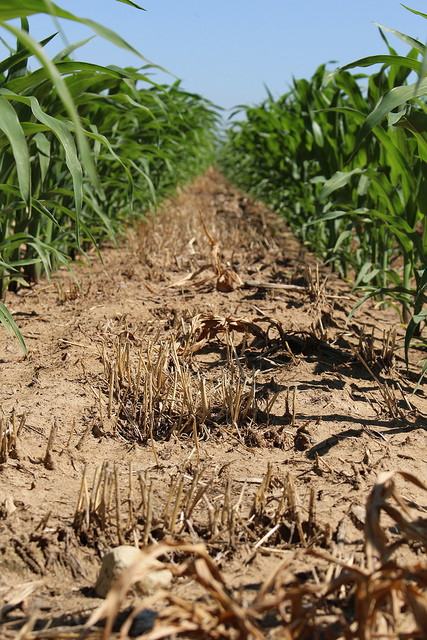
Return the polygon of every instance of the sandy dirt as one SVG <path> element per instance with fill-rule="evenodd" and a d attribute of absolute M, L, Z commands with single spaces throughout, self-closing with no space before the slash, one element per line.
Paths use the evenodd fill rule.
<path fill-rule="evenodd" d="M 329 569 L 320 561 L 300 554 L 307 549 L 319 549 L 361 567 L 365 561 L 365 504 L 380 472 L 402 470 L 427 480 L 426 448 L 427 402 L 425 385 L 412 395 L 423 353 L 414 349 L 407 373 L 401 345 L 404 333 L 396 311 L 366 303 L 346 325 L 347 316 L 357 300 L 350 287 L 299 245 L 281 219 L 228 184 L 213 168 L 163 205 L 155 220 L 144 223 L 117 248 L 103 247 L 103 265 L 92 252 L 92 267 L 76 265 L 81 290 L 65 270 L 53 279 L 7 295 L 7 302 L 30 350 L 26 361 L 18 343 L 0 330 L 0 403 L 2 427 L 0 481 L 0 637 L 14 638 L 34 613 L 28 637 L 46 637 L 45 626 L 77 628 L 102 602 L 92 591 L 104 552 L 122 542 L 143 545 L 171 539 L 204 543 L 233 591 L 253 593 L 283 558 L 288 558 L 301 581 L 321 581 Z M 413 519 L 426 523 L 427 503 L 424 489 L 400 477 L 396 483 Z M 96 499 L 89 504 L 96 471 L 104 465 L 100 480 L 109 487 L 111 504 L 102 515 Z M 174 581 L 175 592 L 191 600 L 200 597 L 200 585 L 185 576 Z M 401 545 L 395 553 L 402 564 L 422 561 L 422 545 Z M 400 537 L 398 528 L 384 519 L 384 529 L 389 542 Z M 191 483 L 205 490 L 190 513 Z M 264 623 L 265 637 L 276 637 L 275 621 Z M 179 566 L 181 556 L 172 554 L 169 560 Z M 397 348 L 389 347 L 395 331 Z M 288 506 L 279 513 L 284 495 Z M 150 494 L 150 517 L 145 502 Z"/>

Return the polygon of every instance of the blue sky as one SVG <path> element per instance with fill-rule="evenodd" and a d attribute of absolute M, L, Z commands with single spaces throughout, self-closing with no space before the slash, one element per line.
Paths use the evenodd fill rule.
<path fill-rule="evenodd" d="M 275 97 L 285 93 L 294 77 L 311 77 L 318 65 L 331 61 L 330 69 L 368 55 L 387 52 L 374 21 L 401 31 L 426 42 L 427 36 L 427 20 L 409 13 L 398 0 L 269 0 L 255 2 L 250 0 L 135 0 L 148 11 L 140 11 L 115 0 L 57 0 L 57 4 L 79 16 L 93 19 L 115 30 L 146 57 L 182 79 L 184 88 L 202 95 L 226 109 L 238 104 L 256 104 L 266 97 L 264 82 Z M 106 65 L 140 66 L 137 56 L 117 48 L 97 36 L 94 41 L 79 50 L 73 57 Z M 30 29 L 35 37 L 41 38 L 56 30 L 50 17 L 37 16 L 30 19 Z M 62 21 L 68 42 L 76 42 L 91 34 L 84 26 Z M 401 53 L 406 53 L 409 48 L 389 33 L 389 42 Z M 426 0 L 407 0 L 410 8 L 427 12 Z M 49 50 L 51 55 L 64 47 L 59 37 Z"/>

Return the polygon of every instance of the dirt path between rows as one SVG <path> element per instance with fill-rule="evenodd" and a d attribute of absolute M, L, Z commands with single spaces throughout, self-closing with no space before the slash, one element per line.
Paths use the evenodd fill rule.
<path fill-rule="evenodd" d="M 380 472 L 400 470 L 427 479 L 425 438 L 427 403 L 425 386 L 412 396 L 421 352 L 413 351 L 410 372 L 406 372 L 401 345 L 403 334 L 396 311 L 365 304 L 346 326 L 346 319 L 356 300 L 349 287 L 302 249 L 281 219 L 228 184 L 213 168 L 164 205 L 155 222 L 142 224 L 121 249 L 103 248 L 104 265 L 93 256 L 93 267 L 76 266 L 81 291 L 67 272 L 6 298 L 31 354 L 27 362 L 17 342 L 0 330 L 1 411 L 0 522 L 0 637 L 14 638 L 34 613 L 25 637 L 78 637 L 80 627 L 102 601 L 92 591 L 104 552 L 121 543 L 143 545 L 168 540 L 205 544 L 230 589 L 243 603 L 252 601 L 263 582 L 284 559 L 300 585 L 318 585 L 340 575 L 340 566 L 306 553 L 317 549 L 347 564 L 365 567 L 365 504 Z M 425 490 L 404 477 L 395 477 L 406 520 L 418 521 L 419 538 L 397 546 L 393 557 L 402 568 L 420 564 L 426 532 L 427 504 Z M 202 584 L 188 574 L 175 579 L 171 590 L 187 601 L 207 606 Z M 339 621 L 343 609 L 320 606 L 323 627 L 340 638 Z M 399 541 L 406 530 L 388 515 L 380 521 L 388 544 Z M 259 622 L 264 638 L 283 637 L 277 612 Z M 348 593 L 346 625 L 358 624 Z M 49 635 L 45 625 L 68 627 L 67 635 Z M 185 554 L 177 552 L 167 558 L 178 568 Z M 415 622 L 402 614 L 402 627 L 407 631 Z M 225 630 L 223 637 L 244 637 Z"/>

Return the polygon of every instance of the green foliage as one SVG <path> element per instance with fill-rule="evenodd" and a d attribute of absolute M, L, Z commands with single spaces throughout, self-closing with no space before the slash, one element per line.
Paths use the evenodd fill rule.
<path fill-rule="evenodd" d="M 259 106 L 242 108 L 246 118 L 231 125 L 220 158 L 220 164 L 230 179 L 283 214 L 297 235 L 346 277 L 355 272 L 354 286 L 363 288 L 366 294 L 362 301 L 374 296 L 389 299 L 401 306 L 403 321 L 407 324 L 406 355 L 412 338 L 420 334 L 425 321 L 427 249 L 427 87 L 425 47 L 422 43 L 397 31 L 381 27 L 380 32 L 389 54 L 366 57 L 328 74 L 322 65 L 310 80 L 294 80 L 291 90 L 275 101 L 271 95 Z M 387 29 L 411 47 L 406 56 L 398 55 L 384 36 Z M 370 75 L 349 73 L 356 67 L 368 67 L 381 64 L 380 69 Z M 419 74 L 418 82 L 408 83 L 411 71 Z"/>
<path fill-rule="evenodd" d="M 78 45 L 70 47 L 50 61 L 43 48 L 55 35 L 39 43 L 30 36 L 27 16 L 40 11 L 82 22 L 115 44 L 133 50 L 122 38 L 97 23 L 76 17 L 50 2 L 38 0 L 8 3 L 0 9 L 0 26 L 17 36 L 16 51 L 0 63 L 0 234 L 0 293 L 37 280 L 42 275 L 48 277 L 61 264 L 72 270 L 71 260 L 94 244 L 98 250 L 104 241 L 117 239 L 127 226 L 150 209 L 155 209 L 159 199 L 207 167 L 213 159 L 218 112 L 212 104 L 198 96 L 182 91 L 178 82 L 160 86 L 151 81 L 148 74 L 153 65 L 145 65 L 140 69 L 124 69 L 75 61 L 70 57 Z M 0 304 L 0 321 L 23 342 L 17 327 L 5 306 Z M 30 72 L 28 60 L 35 55 L 42 67 Z M 21 29 L 6 21 L 21 16 Z M 136 3 L 119 0 L 140 9 Z"/>

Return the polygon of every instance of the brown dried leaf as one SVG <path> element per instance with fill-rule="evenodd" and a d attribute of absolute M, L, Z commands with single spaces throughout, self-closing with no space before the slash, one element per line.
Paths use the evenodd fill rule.
<path fill-rule="evenodd" d="M 218 274 L 216 284 L 216 289 L 221 292 L 231 292 L 237 287 L 243 286 L 244 283 L 235 271 L 229 267 L 227 267 Z"/>
<path fill-rule="evenodd" d="M 209 265 L 205 264 L 195 271 L 166 286 L 157 291 L 156 293 L 160 293 L 170 288 L 178 287 L 182 286 L 187 283 L 195 287 L 201 286 L 215 277 L 211 276 L 207 277 L 200 280 L 195 280 L 201 273 L 208 269 L 209 269 Z"/>
<path fill-rule="evenodd" d="M 423 594 L 417 589 L 412 585 L 408 585 L 406 591 L 406 599 L 409 604 L 419 629 L 427 630 L 427 596 Z"/>
<path fill-rule="evenodd" d="M 392 496 L 406 513 L 410 513 L 396 491 L 394 476 L 399 475 L 420 488 L 427 490 L 426 485 L 411 473 L 400 471 L 392 471 L 379 474 L 377 481 L 368 497 L 366 508 L 366 545 L 367 563 L 369 570 L 373 569 L 374 555 L 380 559 L 384 559 L 388 551 L 387 544 L 387 537 L 380 523 L 380 515 L 382 510 L 388 513 L 397 523 L 408 538 L 417 540 L 427 544 L 427 532 L 426 527 L 418 526 L 413 522 L 407 521 L 396 508 L 388 504 L 387 500 Z"/>
<path fill-rule="evenodd" d="M 208 238 L 211 245 L 211 252 L 213 263 L 213 267 L 216 275 L 220 275 L 221 271 L 220 261 L 219 256 L 219 246 L 217 242 L 208 231 L 207 227 L 200 210 L 199 211 L 199 216 L 205 233 Z"/>
<path fill-rule="evenodd" d="M 205 222 L 200 211 L 199 214 L 202 225 L 211 245 L 211 249 L 212 263 L 216 280 L 216 288 L 218 291 L 227 293 L 232 291 L 237 287 L 241 287 L 244 283 L 235 271 L 229 266 L 223 267 L 220 258 L 220 250 L 218 242 L 214 239 L 208 230 Z"/>
<path fill-rule="evenodd" d="M 22 606 L 25 601 L 33 592 L 36 588 L 42 585 L 42 581 L 39 580 L 27 582 L 19 585 L 8 586 L 0 589 L 0 599 L 2 603 L 2 606 L 0 610 L 0 621 L 8 615 L 10 611 Z"/>
<path fill-rule="evenodd" d="M 211 314 L 198 314 L 192 318 L 191 327 L 191 334 L 194 338 L 194 342 L 191 350 L 193 353 L 201 349 L 205 343 L 215 338 L 220 333 L 235 331 L 241 333 L 249 333 L 258 338 L 265 339 L 266 335 L 263 329 L 258 325 L 245 318 L 236 318 L 220 316 L 215 316 Z"/>

